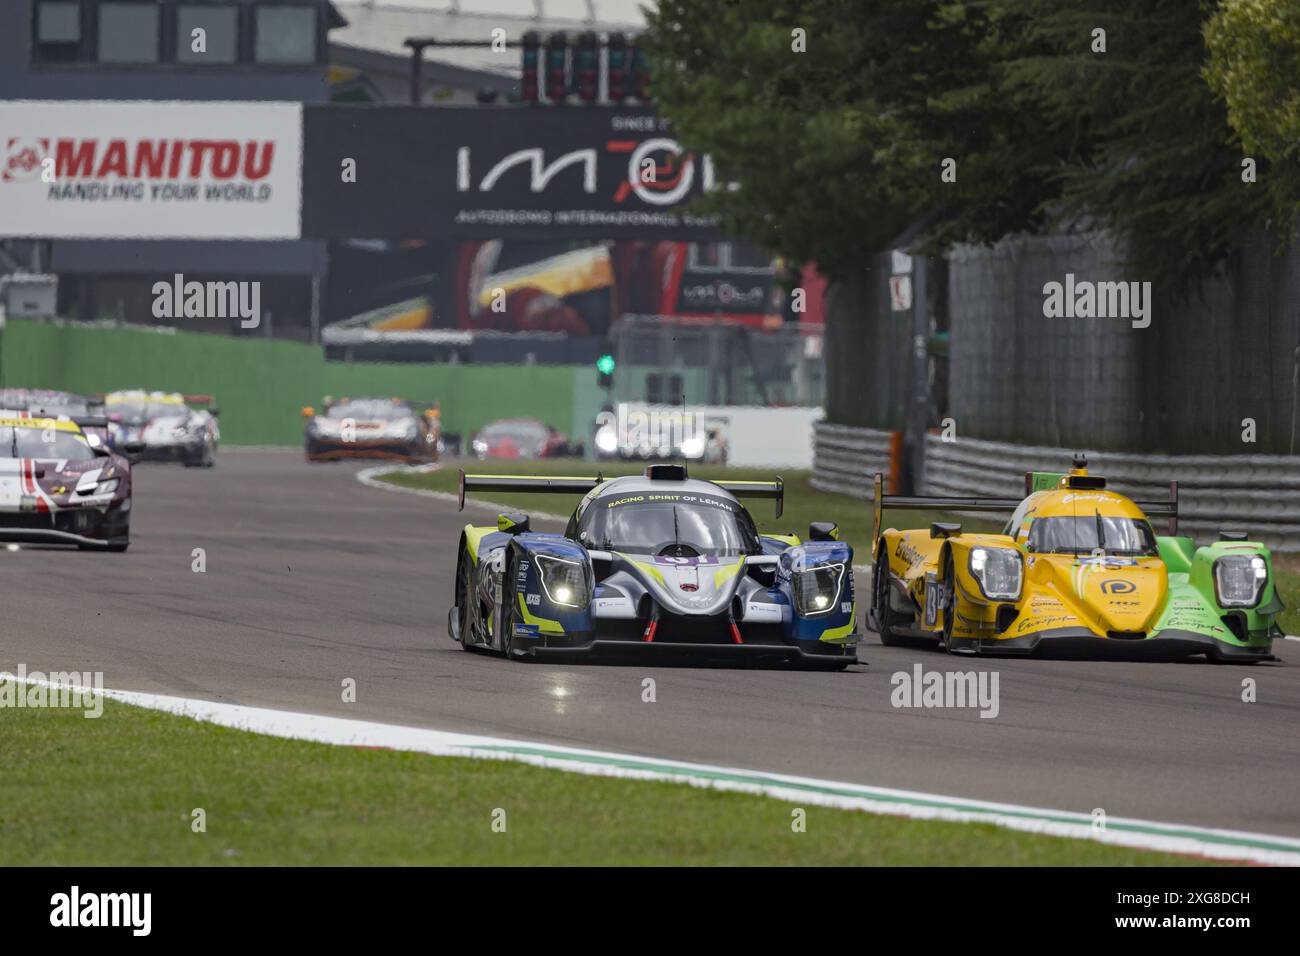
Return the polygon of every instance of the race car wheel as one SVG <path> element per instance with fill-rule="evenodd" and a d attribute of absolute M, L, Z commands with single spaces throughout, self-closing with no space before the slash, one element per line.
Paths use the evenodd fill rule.
<path fill-rule="evenodd" d="M 514 585 L 517 572 L 515 555 L 508 549 L 502 585 L 502 603 L 500 642 L 502 651 L 508 660 L 516 659 L 514 655 L 515 645 L 513 639 L 517 600 Z"/>
<path fill-rule="evenodd" d="M 456 594 L 456 612 L 458 617 L 460 644 L 463 649 L 468 651 L 473 649 L 470 639 L 470 603 L 472 599 L 472 590 L 471 586 L 473 567 L 467 552 L 462 550 L 460 563 L 457 575 Z"/>
<path fill-rule="evenodd" d="M 902 642 L 893 631 L 894 615 L 890 605 L 888 560 L 885 549 L 881 547 L 878 552 L 873 566 L 872 591 L 872 606 L 881 644 L 885 646 L 899 646 Z"/>
<path fill-rule="evenodd" d="M 943 609 L 943 620 L 942 633 L 939 646 L 950 654 L 955 653 L 952 636 L 953 626 L 956 613 L 956 594 L 955 569 L 950 552 L 945 552 L 943 558 L 941 579 L 944 592 L 948 597 L 949 606 Z"/>

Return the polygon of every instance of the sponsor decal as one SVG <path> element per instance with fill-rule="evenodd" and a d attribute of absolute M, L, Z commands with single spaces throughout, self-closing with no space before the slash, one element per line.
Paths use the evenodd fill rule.
<path fill-rule="evenodd" d="M 1101 583 L 1101 591 L 1106 594 L 1128 594 L 1136 592 L 1137 588 L 1136 584 L 1126 579 L 1111 579 Z"/>
<path fill-rule="evenodd" d="M 900 540 L 894 554 L 908 563 L 909 567 L 914 566 L 924 560 L 922 553 L 909 545 L 904 540 Z"/>
<path fill-rule="evenodd" d="M 0 104 L 0 232 L 28 237 L 145 238 L 298 238 L 301 233 L 301 103 L 276 103 L 69 101 L 14 101 Z"/>
<path fill-rule="evenodd" d="M 540 630 L 538 625 L 516 623 L 513 629 L 513 636 L 518 637 L 540 637 Z"/>

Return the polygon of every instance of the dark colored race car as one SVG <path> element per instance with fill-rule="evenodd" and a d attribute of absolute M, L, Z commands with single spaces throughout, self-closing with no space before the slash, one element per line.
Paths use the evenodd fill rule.
<path fill-rule="evenodd" d="M 531 532 L 525 514 L 501 514 L 495 527 L 465 526 L 459 541 L 454 604 L 448 620 L 449 635 L 466 649 L 491 649 L 512 658 L 538 659 L 609 655 L 787 662 L 823 669 L 842 669 L 857 660 L 851 546 L 839 540 L 835 524 L 814 523 L 806 544 L 793 535 L 761 535 L 737 495 L 775 498 L 779 518 L 784 491 L 782 481 L 717 481 L 689 480 L 684 465 L 648 465 L 645 475 L 607 479 L 460 475 L 461 506 L 466 490 L 583 494 L 563 534 Z"/>
<path fill-rule="evenodd" d="M 11 411 L 0 411 L 0 540 L 11 541 L 74 544 L 83 549 L 125 551 L 128 547 L 131 504 L 131 477 L 129 461 L 106 448 L 92 446 L 76 422 L 65 419 L 31 417 Z"/>
<path fill-rule="evenodd" d="M 583 445 L 571 443 L 567 437 L 555 429 L 538 420 L 525 418 L 498 420 L 485 426 L 474 435 L 471 446 L 474 455 L 481 459 L 494 458 L 506 459 L 564 457 L 582 457 Z"/>
<path fill-rule="evenodd" d="M 102 401 L 68 392 L 44 389 L 0 388 L 0 408 L 32 415 L 66 419 L 77 422 L 92 447 L 110 447 L 109 424 Z"/>
<path fill-rule="evenodd" d="M 154 391 L 129 390 L 110 393 L 103 398 L 105 412 L 109 421 L 109 438 L 115 451 L 129 453 L 133 461 L 178 461 L 189 467 L 213 467 L 220 438 L 217 417 L 219 413 L 211 396 Z"/>
<path fill-rule="evenodd" d="M 349 458 L 393 459 L 413 463 L 434 461 L 438 456 L 441 433 L 440 413 L 436 407 L 418 405 L 399 398 L 345 398 L 334 400 L 326 398 L 323 414 L 318 415 L 310 406 L 302 410 L 307 421 L 304 438 L 307 461 L 325 461 Z"/>

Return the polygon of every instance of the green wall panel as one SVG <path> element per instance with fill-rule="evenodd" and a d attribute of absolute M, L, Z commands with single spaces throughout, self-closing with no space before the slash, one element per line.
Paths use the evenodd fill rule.
<path fill-rule="evenodd" d="M 301 343 L 185 332 L 166 333 L 134 328 L 69 326 L 14 319 L 0 334 L 0 378 L 5 386 L 53 388 L 88 394 L 123 388 L 141 388 L 212 394 L 220 407 L 223 441 L 228 444 L 297 445 L 301 440 L 301 407 L 319 405 L 323 396 L 397 395 L 412 400 L 440 402 L 445 430 L 465 435 L 498 417 L 532 416 L 568 433 L 588 427 L 574 418 L 588 402 L 575 400 L 580 370 L 565 366 L 494 366 L 490 365 L 326 362 L 319 347 Z"/>

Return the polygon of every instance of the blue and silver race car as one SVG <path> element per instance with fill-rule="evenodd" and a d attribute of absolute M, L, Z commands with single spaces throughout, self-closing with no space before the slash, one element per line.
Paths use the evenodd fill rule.
<path fill-rule="evenodd" d="M 448 619 L 449 635 L 466 649 L 492 650 L 517 659 L 571 658 L 597 655 L 774 661 L 837 671 L 857 662 L 852 553 L 833 523 L 813 523 L 806 544 L 793 535 L 762 535 L 737 496 L 775 498 L 778 518 L 784 501 L 782 481 L 693 481 L 682 465 L 652 464 L 643 476 L 572 478 L 460 474 L 460 505 L 467 490 L 583 494 L 563 534 L 532 532 L 527 514 L 501 514 L 495 527 L 465 526 L 459 541 L 454 604 Z"/>

